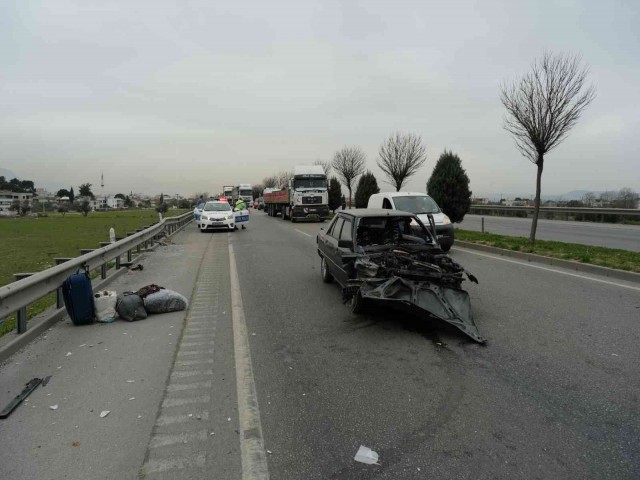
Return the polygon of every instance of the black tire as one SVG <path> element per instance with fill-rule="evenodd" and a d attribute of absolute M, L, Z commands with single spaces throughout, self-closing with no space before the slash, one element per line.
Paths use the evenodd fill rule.
<path fill-rule="evenodd" d="M 281 216 L 282 220 L 286 220 L 287 218 L 286 214 L 286 210 L 285 207 L 282 207 L 281 212 Z"/>
<path fill-rule="evenodd" d="M 325 283 L 329 283 L 333 282 L 334 278 L 329 271 L 326 260 L 323 256 L 321 259 L 321 273 L 322 279 Z"/>
<path fill-rule="evenodd" d="M 366 302 L 363 298 L 359 290 L 352 298 L 350 302 L 350 309 L 353 314 L 358 314 L 363 313 L 366 307 Z"/>
<path fill-rule="evenodd" d="M 452 244 L 448 244 L 446 245 L 441 245 L 441 247 L 442 251 L 446 253 L 447 251 L 448 253 L 452 246 Z"/>

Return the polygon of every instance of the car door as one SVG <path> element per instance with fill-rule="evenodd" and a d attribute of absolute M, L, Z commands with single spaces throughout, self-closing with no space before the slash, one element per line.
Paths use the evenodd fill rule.
<path fill-rule="evenodd" d="M 337 261 L 337 265 L 339 265 L 339 270 L 335 276 L 340 284 L 344 286 L 350 277 L 353 270 L 353 261 L 355 257 L 353 250 L 353 221 L 349 218 L 345 218 L 338 238 Z"/>
<path fill-rule="evenodd" d="M 339 275 L 339 268 L 338 264 L 339 260 L 338 247 L 338 241 L 341 229 L 345 219 L 341 216 L 338 216 L 334 222 L 333 221 L 326 233 L 322 239 L 322 244 L 320 247 L 326 261 L 329 272 L 337 279 Z"/>

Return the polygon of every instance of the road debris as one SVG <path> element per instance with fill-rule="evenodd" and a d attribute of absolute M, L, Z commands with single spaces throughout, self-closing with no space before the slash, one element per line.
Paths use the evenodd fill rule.
<path fill-rule="evenodd" d="M 54 405 L 52 405 L 48 407 L 52 410 L 56 410 L 58 409 L 58 405 L 56 404 Z"/>
<path fill-rule="evenodd" d="M 100 418 L 103 418 L 107 416 L 107 414 L 108 416 L 110 412 L 109 410 L 105 410 L 100 413 Z"/>
<path fill-rule="evenodd" d="M 8 417 L 19 405 L 22 401 L 27 399 L 27 398 L 37 387 L 41 383 L 42 379 L 38 378 L 34 378 L 28 382 L 20 393 L 0 412 L 0 419 L 4 419 Z"/>
<path fill-rule="evenodd" d="M 130 396 L 129 401 L 135 400 L 135 397 L 131 397 Z"/>
<path fill-rule="evenodd" d="M 80 446 L 80 441 L 76 441 L 78 440 L 74 441 L 73 440 L 72 445 L 73 447 L 77 447 Z"/>
<path fill-rule="evenodd" d="M 128 380 L 125 382 L 129 383 L 133 383 L 136 381 L 134 380 Z"/>
<path fill-rule="evenodd" d="M 363 463 L 367 464 L 371 464 L 382 465 L 378 461 L 379 457 L 377 453 L 369 448 L 361 445 L 354 458 L 354 460 Z"/>
<path fill-rule="evenodd" d="M 64 356 L 68 357 L 72 355 L 72 352 L 66 352 L 68 353 Z"/>

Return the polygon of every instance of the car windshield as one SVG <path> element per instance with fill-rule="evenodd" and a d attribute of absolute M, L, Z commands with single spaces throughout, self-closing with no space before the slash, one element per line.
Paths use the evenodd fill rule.
<path fill-rule="evenodd" d="M 252 194 L 252 190 L 250 189 L 243 189 L 239 191 L 239 195 L 242 196 L 251 196 Z"/>
<path fill-rule="evenodd" d="M 207 203 L 204 207 L 204 211 L 230 211 L 231 209 L 230 205 L 226 202 L 217 202 L 213 203 Z"/>
<path fill-rule="evenodd" d="M 416 214 L 440 213 L 440 209 L 434 200 L 430 197 L 426 195 L 414 195 L 410 196 L 399 196 L 393 198 L 397 211 L 398 210 L 410 212 Z"/>
<path fill-rule="evenodd" d="M 417 218 L 409 217 L 399 217 L 386 216 L 382 217 L 367 217 L 361 218 L 358 224 L 356 242 L 358 246 L 365 247 L 388 245 L 396 245 L 406 243 L 421 243 L 424 241 L 431 242 L 431 236 L 423 225 Z"/>
<path fill-rule="evenodd" d="M 293 182 L 294 188 L 327 188 L 327 182 L 326 177 L 322 176 L 317 177 L 295 177 Z"/>

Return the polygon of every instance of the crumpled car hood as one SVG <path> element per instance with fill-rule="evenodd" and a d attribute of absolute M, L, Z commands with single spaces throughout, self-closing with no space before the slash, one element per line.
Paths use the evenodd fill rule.
<path fill-rule="evenodd" d="M 344 291 L 345 300 L 358 293 L 364 299 L 384 303 L 391 307 L 414 314 L 420 317 L 435 318 L 454 326 L 476 342 L 485 343 L 486 341 L 480 334 L 473 318 L 469 295 L 461 286 L 465 276 L 475 284 L 478 280 L 447 255 L 438 250 L 423 246 L 403 246 L 379 252 L 367 252 L 358 256 L 354 261 L 355 278 L 349 280 Z"/>

